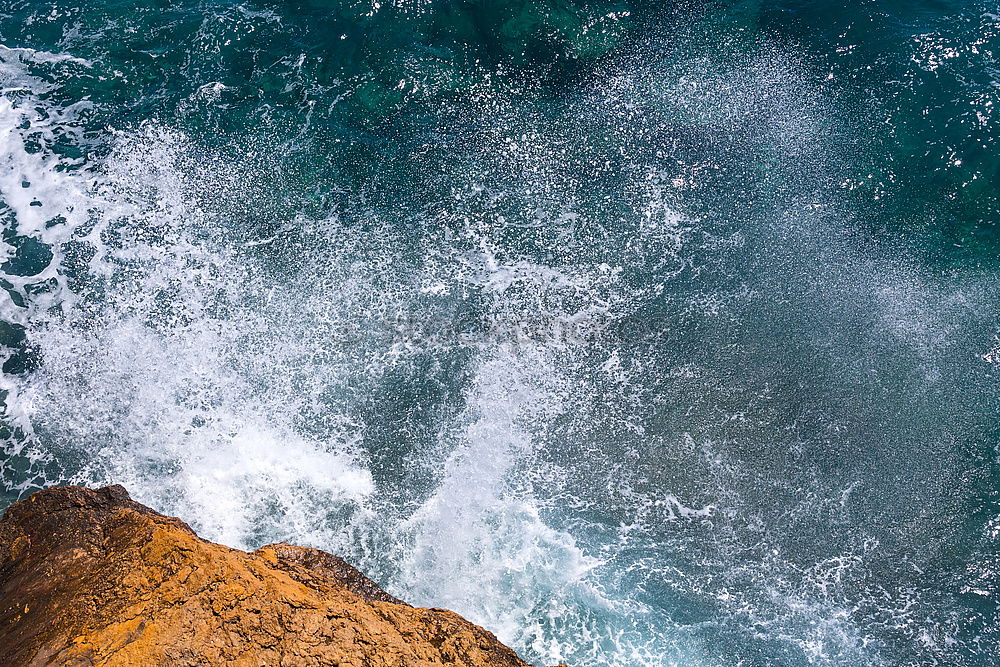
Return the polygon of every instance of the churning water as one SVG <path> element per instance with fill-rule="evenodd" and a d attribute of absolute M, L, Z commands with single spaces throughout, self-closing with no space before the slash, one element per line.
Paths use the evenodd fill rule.
<path fill-rule="evenodd" d="M 991 2 L 661 2 L 211 1 L 0 2 L 0 164 L 3 489 L 8 503 L 44 485 L 122 483 L 140 502 L 185 519 L 207 538 L 246 549 L 282 539 L 340 553 L 410 603 L 450 607 L 492 630 L 531 661 L 580 665 L 999 665 L 1000 539 L 1000 206 L 997 111 L 1000 100 L 1000 12 Z"/>

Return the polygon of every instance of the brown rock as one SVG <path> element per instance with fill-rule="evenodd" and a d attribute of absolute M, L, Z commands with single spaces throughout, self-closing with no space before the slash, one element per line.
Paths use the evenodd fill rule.
<path fill-rule="evenodd" d="M 180 519 L 163 516 L 131 500 L 122 486 L 97 490 L 68 486 L 42 490 L 8 508 L 0 525 L 0 660 L 4 667 L 44 665 L 90 666 L 190 665 L 403 667 L 444 664 L 501 667 L 522 667 L 526 664 L 488 632 L 448 610 L 414 608 L 394 598 L 341 559 L 318 550 L 284 544 L 270 545 L 250 554 L 202 540 Z"/>

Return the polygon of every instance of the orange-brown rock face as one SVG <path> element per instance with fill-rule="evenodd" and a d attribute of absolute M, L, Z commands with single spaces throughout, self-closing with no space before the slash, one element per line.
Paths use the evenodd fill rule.
<path fill-rule="evenodd" d="M 95 491 L 79 487 L 58 487 L 40 491 L 9 508 L 0 524 L 0 663 L 6 667 L 37 665 L 118 665 L 132 667 L 150 665 L 244 665 L 394 667 L 445 664 L 506 667 L 527 665 L 491 634 L 448 610 L 415 608 L 398 601 L 337 557 L 312 549 L 277 543 L 249 554 L 199 539 L 181 520 L 160 515 L 130 499 L 123 488 L 115 486 Z"/>

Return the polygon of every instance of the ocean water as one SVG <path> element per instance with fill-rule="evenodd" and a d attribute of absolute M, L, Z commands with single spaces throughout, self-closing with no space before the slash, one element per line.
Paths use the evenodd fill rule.
<path fill-rule="evenodd" d="M 492 630 L 531 662 L 588 666 L 1000 665 L 1000 155 L 1000 5 L 972 0 L 634 2 L 549 0 L 187 1 L 3 0 L 0 4 L 0 312 L 3 505 L 51 483 L 124 484 L 138 501 L 184 519 L 208 539 L 247 549 L 282 539 L 339 553 L 412 604 L 449 607 Z"/>

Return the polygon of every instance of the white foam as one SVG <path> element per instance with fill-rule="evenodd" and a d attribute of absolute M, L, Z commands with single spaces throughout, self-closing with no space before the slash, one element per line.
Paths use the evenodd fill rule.
<path fill-rule="evenodd" d="M 42 116 L 7 98 L 0 100 L 0 148 L 11 166 L 0 173 L 0 194 L 16 216 L 17 234 L 38 239 L 54 250 L 53 261 L 35 276 L 7 276 L 26 302 L 26 308 L 4 298 L 4 319 L 24 325 L 43 362 L 37 372 L 24 376 L 4 375 L 7 417 L 23 429 L 25 440 L 12 442 L 12 452 L 60 464 L 62 478 L 89 484 L 124 483 L 137 498 L 163 511 L 187 517 L 210 538 L 241 547 L 260 539 L 331 540 L 326 513 L 339 506 L 354 512 L 373 490 L 370 473 L 355 461 L 356 434 L 350 429 L 327 439 L 305 436 L 293 422 L 304 397 L 260 385 L 267 375 L 282 372 L 278 364 L 268 368 L 269 343 L 249 350 L 244 341 L 260 333 L 261 323 L 280 324 L 286 313 L 253 306 L 254 272 L 224 243 L 193 197 L 190 176 L 182 163 L 189 150 L 182 135 L 150 124 L 136 133 L 123 133 L 99 172 L 66 170 L 67 161 L 47 151 L 26 151 L 27 136 L 42 138 L 74 126 L 74 109 Z M 66 242 L 72 240 L 90 248 L 89 274 L 76 292 L 69 290 L 63 265 Z M 56 288 L 27 297 L 25 287 L 52 279 Z M 241 374 L 240 365 L 263 367 L 263 376 Z"/>

